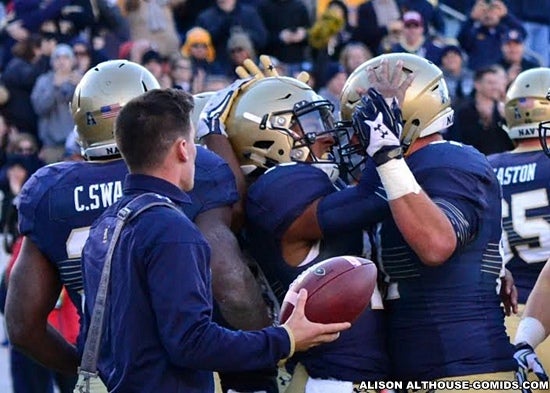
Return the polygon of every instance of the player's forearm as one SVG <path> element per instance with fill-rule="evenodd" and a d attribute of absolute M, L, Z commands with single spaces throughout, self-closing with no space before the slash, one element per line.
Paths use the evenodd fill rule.
<path fill-rule="evenodd" d="M 429 198 L 422 190 L 419 194 L 411 193 L 390 202 L 390 207 L 395 221 L 402 235 L 407 243 L 419 257 L 423 263 L 429 266 L 437 266 L 443 263 L 449 258 L 456 248 L 456 236 L 453 228 L 447 217 L 441 211 Z"/>
<path fill-rule="evenodd" d="M 392 159 L 376 168 L 387 195 L 393 218 L 400 232 L 407 243 L 419 257 L 423 263 L 429 266 L 438 266 L 445 262 L 456 249 L 456 236 L 451 223 L 441 210 L 427 195 L 420 187 L 405 161 L 401 159 Z"/>
<path fill-rule="evenodd" d="M 545 266 L 539 275 L 538 279 L 529 297 L 522 317 L 525 318 L 531 317 L 537 319 L 541 323 L 544 330 L 544 337 L 548 337 L 550 333 L 550 313 L 548 307 L 548 299 L 550 299 L 550 263 L 548 260 Z"/>
<path fill-rule="evenodd" d="M 220 291 L 214 290 L 214 296 L 221 312 L 224 318 L 233 328 L 243 330 L 257 330 L 270 325 L 272 322 L 269 316 L 267 307 L 261 295 L 260 289 L 252 275 L 248 271 L 248 274 L 231 274 L 238 277 L 228 277 L 220 279 L 225 283 L 216 283 L 216 286 L 222 286 L 225 288 Z M 226 289 L 233 285 L 233 290 Z"/>
<path fill-rule="evenodd" d="M 79 357 L 75 346 L 66 341 L 60 333 L 54 328 L 48 324 L 45 330 L 34 327 L 26 331 L 10 329 L 9 332 L 10 343 L 18 350 L 38 362 L 49 368 L 68 375 L 76 375 L 79 364 Z"/>
<path fill-rule="evenodd" d="M 225 320 L 233 327 L 237 329 L 248 330 L 260 329 L 271 324 L 268 314 L 266 304 L 263 299 L 260 288 L 247 264 L 236 240 L 226 227 L 221 227 L 216 230 L 211 229 L 206 236 L 210 244 L 214 246 L 211 251 L 212 286 L 215 299 Z"/>
<path fill-rule="evenodd" d="M 230 258 L 213 255 L 211 269 L 212 267 L 213 287 L 214 297 L 225 320 L 235 329 L 250 330 L 254 330 L 269 326 L 272 322 L 269 317 L 266 304 L 263 299 L 260 288 L 249 268 L 243 263 L 242 259 L 229 261 Z"/>

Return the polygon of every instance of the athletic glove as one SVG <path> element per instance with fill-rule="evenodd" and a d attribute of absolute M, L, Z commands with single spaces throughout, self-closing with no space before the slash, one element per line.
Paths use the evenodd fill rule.
<path fill-rule="evenodd" d="M 518 364 L 518 369 L 516 372 L 516 378 L 519 383 L 523 393 L 530 393 L 530 389 L 523 389 L 522 387 L 524 382 L 528 380 L 528 375 L 531 371 L 535 373 L 540 381 L 548 381 L 548 376 L 534 350 L 530 345 L 524 342 L 516 344 L 516 351 L 514 354 L 514 358 Z"/>
<path fill-rule="evenodd" d="M 352 117 L 354 130 L 362 140 L 368 156 L 374 159 L 377 167 L 393 159 L 402 158 L 402 150 L 400 142 L 400 138 L 402 130 L 402 121 L 401 112 L 395 98 L 391 100 L 391 109 L 384 97 L 373 88 L 369 88 L 367 95 L 362 97 L 360 105 L 355 110 Z"/>
<path fill-rule="evenodd" d="M 263 72 L 252 60 L 248 59 L 244 61 L 242 66 L 238 66 L 235 71 L 240 78 L 227 87 L 219 91 L 211 97 L 201 112 L 197 129 L 197 139 L 201 139 L 208 135 L 215 134 L 227 137 L 225 126 L 225 122 L 228 115 L 235 100 L 244 88 L 258 80 L 268 77 L 277 77 L 279 75 L 276 69 L 271 63 L 270 57 L 266 55 L 261 55 L 260 60 L 265 72 Z M 295 78 L 305 83 L 309 78 L 309 74 L 302 73 Z"/>
<path fill-rule="evenodd" d="M 267 77 L 275 77 L 280 76 L 270 57 L 266 55 L 260 55 L 259 59 L 264 71 L 263 71 L 250 59 L 245 59 L 242 65 L 236 67 L 235 71 L 238 76 L 242 79 L 246 79 L 252 77 L 256 79 L 261 79 Z M 305 83 L 309 82 L 310 77 L 308 73 L 303 71 L 295 78 L 302 82 Z"/>

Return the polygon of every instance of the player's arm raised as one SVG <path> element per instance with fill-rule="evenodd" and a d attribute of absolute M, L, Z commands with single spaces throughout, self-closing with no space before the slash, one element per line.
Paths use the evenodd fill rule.
<path fill-rule="evenodd" d="M 425 265 L 437 266 L 443 263 L 450 257 L 457 247 L 457 239 L 455 230 L 448 217 L 420 187 L 403 158 L 400 139 L 403 126 L 399 104 L 404 102 L 404 97 L 414 78 L 414 74 L 409 74 L 405 80 L 401 80 L 403 61 L 398 61 L 391 74 L 388 59 L 383 59 L 378 69 L 371 68 L 367 70 L 369 82 L 373 88 L 369 89 L 368 97 L 363 97 L 361 108 L 357 108 L 353 120 L 355 129 L 362 133 L 364 138 L 369 141 L 366 153 L 376 161 L 378 173 L 386 191 L 394 220 L 404 238 Z M 418 148 L 432 141 L 428 136 L 424 141 L 416 143 Z"/>

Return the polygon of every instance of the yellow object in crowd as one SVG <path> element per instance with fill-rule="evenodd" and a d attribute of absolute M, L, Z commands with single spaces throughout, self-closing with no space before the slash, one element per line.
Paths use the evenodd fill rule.
<path fill-rule="evenodd" d="M 317 0 L 317 5 L 316 12 L 317 18 L 319 18 L 327 8 L 328 4 L 331 0 Z M 344 3 L 349 7 L 355 8 L 369 0 L 344 0 Z"/>
<path fill-rule="evenodd" d="M 343 18 L 335 12 L 327 9 L 316 21 L 309 31 L 308 38 L 310 46 L 317 49 L 321 49 L 327 47 L 330 38 L 342 30 L 345 22 Z"/>

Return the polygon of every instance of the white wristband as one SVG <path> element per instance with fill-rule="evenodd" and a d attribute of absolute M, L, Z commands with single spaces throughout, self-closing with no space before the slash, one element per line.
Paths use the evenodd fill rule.
<path fill-rule="evenodd" d="M 539 320 L 533 317 L 524 317 L 520 322 L 516 334 L 514 341 L 514 344 L 525 342 L 529 344 L 532 348 L 536 348 L 539 344 L 545 340 L 546 336 L 545 328 Z"/>
<path fill-rule="evenodd" d="M 383 186 L 387 194 L 388 200 L 395 200 L 407 194 L 412 193 L 418 194 L 421 189 L 409 168 L 404 159 L 392 159 L 387 162 L 377 167 L 377 171 L 380 177 Z"/>

